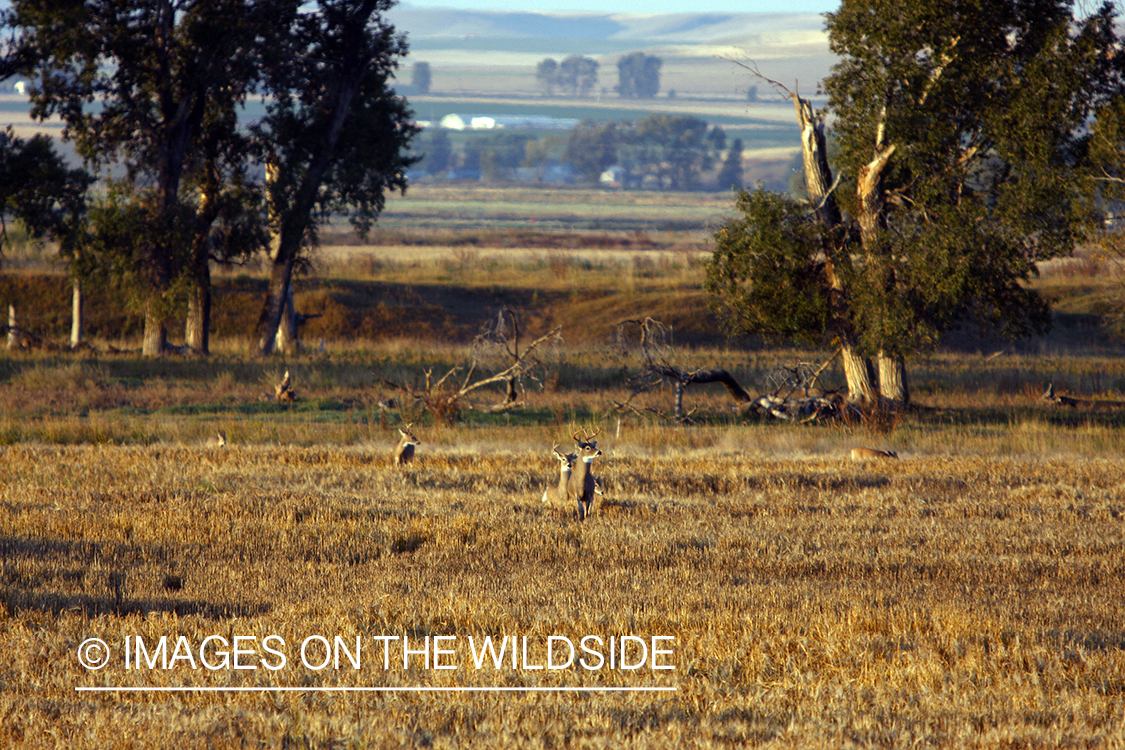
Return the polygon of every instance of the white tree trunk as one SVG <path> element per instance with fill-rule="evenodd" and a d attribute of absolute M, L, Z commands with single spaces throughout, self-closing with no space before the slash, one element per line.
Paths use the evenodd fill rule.
<path fill-rule="evenodd" d="M 910 395 L 904 356 L 880 352 L 877 358 L 879 373 L 879 388 L 882 399 L 889 404 L 899 408 L 909 407 Z"/>
<path fill-rule="evenodd" d="M 21 344 L 21 340 L 15 305 L 10 303 L 8 313 L 8 326 L 7 345 L 9 350 L 18 349 Z"/>
<path fill-rule="evenodd" d="M 848 397 L 849 401 L 864 404 L 872 404 L 878 402 L 878 393 L 875 386 L 873 374 L 873 368 L 870 360 L 857 354 L 851 346 L 845 344 L 841 346 L 841 355 L 849 393 Z"/>
<path fill-rule="evenodd" d="M 73 349 L 79 347 L 83 342 L 83 333 L 84 315 L 83 296 L 80 279 L 73 279 L 72 306 L 72 321 L 70 337 L 70 347 Z"/>
<path fill-rule="evenodd" d="M 156 313 L 156 304 L 151 302 L 146 305 L 145 311 L 142 356 L 162 357 L 165 352 L 167 339 L 166 329 L 162 317 Z"/>

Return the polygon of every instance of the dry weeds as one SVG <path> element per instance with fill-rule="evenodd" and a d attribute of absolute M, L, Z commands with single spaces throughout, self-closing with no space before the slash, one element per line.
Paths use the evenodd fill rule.
<path fill-rule="evenodd" d="M 600 472 L 606 492 L 587 523 L 578 524 L 572 508 L 543 508 L 538 496 L 556 472 L 547 451 L 457 451 L 458 433 L 448 432 L 408 471 L 392 468 L 383 445 L 228 448 L 12 445 L 0 456 L 1 643 L 0 744 L 31 747 L 387 747 L 731 747 L 950 746 L 965 747 L 1114 747 L 1125 743 L 1125 549 L 1125 464 L 1119 459 L 1068 460 L 928 457 L 857 467 L 840 455 L 800 461 L 758 458 L 712 450 L 705 456 L 629 455 L 609 442 Z M 77 664 L 77 646 L 91 636 L 119 645 L 126 635 L 199 641 L 212 636 L 280 634 L 291 647 L 307 635 L 502 636 L 673 635 L 674 671 L 484 670 L 382 669 L 381 659 L 317 672 L 292 664 L 284 670 L 123 669 L 118 662 L 89 674 Z M 172 686 L 675 686 L 675 693 L 183 693 L 95 694 L 73 688 L 103 685 Z"/>

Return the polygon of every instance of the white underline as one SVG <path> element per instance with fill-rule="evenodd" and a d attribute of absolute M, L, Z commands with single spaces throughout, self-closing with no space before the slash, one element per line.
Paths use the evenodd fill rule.
<path fill-rule="evenodd" d="M 465 686 L 443 687 L 412 687 L 390 686 L 362 687 L 194 687 L 129 686 L 87 687 L 77 686 L 74 690 L 84 692 L 283 692 L 665 692 L 678 691 L 677 687 L 642 686 L 638 687 L 613 686 L 609 687 L 473 687 Z"/>

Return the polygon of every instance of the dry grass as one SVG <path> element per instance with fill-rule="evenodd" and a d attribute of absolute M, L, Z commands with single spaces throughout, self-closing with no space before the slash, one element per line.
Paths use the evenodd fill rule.
<path fill-rule="evenodd" d="M 404 339 L 278 362 L 247 360 L 230 340 L 209 360 L 22 354 L 0 359 L 0 644 L 8 658 L 0 671 L 0 745 L 35 747 L 699 746 L 1119 746 L 1125 739 L 1125 603 L 1120 582 L 1125 564 L 1125 439 L 1119 414 L 1063 411 L 1038 401 L 1045 377 L 1092 394 L 1120 390 L 1125 366 L 1112 357 L 1031 358 L 939 354 L 916 362 L 914 386 L 925 409 L 883 425 L 793 426 L 738 418 L 719 389 L 688 390 L 699 424 L 685 427 L 616 414 L 611 403 L 626 397 L 620 368 L 636 367 L 635 356 L 592 344 L 544 352 L 557 377 L 524 408 L 500 416 L 473 412 L 458 426 L 421 425 L 418 465 L 401 472 L 389 466 L 399 415 L 376 407 L 388 394 L 371 373 L 404 381 L 466 359 L 468 348 Z M 548 636 L 674 635 L 674 671 L 473 669 L 464 643 L 485 636 L 528 635 L 535 664 Z M 290 662 L 282 671 L 192 668 L 182 659 L 173 669 L 124 670 L 119 658 L 125 635 L 197 646 L 210 635 L 267 637 L 282 636 Z M 571 508 L 543 507 L 537 500 L 558 469 L 548 450 L 581 424 L 601 424 L 604 459 L 595 466 L 606 491 L 589 522 L 579 525 Z M 75 686 L 276 687 L 428 686 L 525 687 L 672 686 L 675 693 L 78 693 Z M 453 636 L 460 647 L 457 671 L 383 669 L 376 636 Z M 753 389 L 776 364 L 823 357 L 817 352 L 689 350 L 679 352 L 702 366 L 726 366 Z M 365 638 L 363 669 L 307 670 L 297 659 L 302 638 L 318 635 Z M 102 637 L 119 655 L 107 669 L 89 674 L 77 662 L 78 645 Z M 902 461 L 858 467 L 844 458 L 855 445 L 895 449 Z M 301 400 L 287 407 L 261 400 L 288 367 Z M 671 393 L 658 389 L 635 403 L 668 410 Z M 231 442 L 226 450 L 204 446 L 220 429 Z"/>
<path fill-rule="evenodd" d="M 272 361 L 249 359 L 243 338 L 261 291 L 251 276 L 225 278 L 212 357 L 143 360 L 128 355 L 38 353 L 0 354 L 0 708 L 0 747 L 739 747 L 1119 747 L 1125 744 L 1125 461 L 1125 413 L 1055 408 L 1039 400 L 1044 389 L 1122 400 L 1125 362 L 1101 340 L 1072 334 L 997 356 L 980 344 L 911 360 L 911 385 L 920 408 L 902 418 L 864 424 L 790 425 L 738 416 L 720 388 L 690 388 L 685 400 L 696 421 L 687 427 L 615 412 L 640 361 L 610 335 L 619 320 L 651 314 L 674 324 L 677 365 L 730 370 L 752 393 L 770 390 L 767 376 L 776 365 L 824 361 L 827 352 L 700 345 L 715 325 L 703 315 L 691 235 L 607 233 L 604 249 L 569 250 L 550 229 L 529 248 L 452 244 L 425 261 L 346 246 L 317 260 L 330 279 L 301 281 L 298 308 L 323 315 L 308 324 L 306 341 L 328 338 L 327 352 Z M 408 384 L 472 359 L 467 341 L 499 304 L 522 310 L 526 333 L 565 323 L 563 345 L 543 348 L 545 387 L 509 413 L 466 412 L 463 423 L 441 427 L 407 401 L 398 413 L 378 408 L 393 393 L 380 378 Z M 674 671 L 472 669 L 464 642 L 485 636 L 529 636 L 535 663 L 548 636 L 674 636 Z M 126 635 L 199 645 L 207 636 L 284 637 L 289 664 L 282 670 L 123 669 L 119 651 Z M 606 493 L 584 525 L 571 508 L 543 507 L 537 498 L 558 473 L 549 448 L 590 423 L 602 426 L 599 474 Z M 669 686 L 672 693 L 87 693 L 75 686 L 464 687 Z M 383 669 L 375 636 L 455 636 L 461 669 Z M 298 643 L 316 634 L 365 639 L 362 670 L 301 667 Z M 65 311 L 27 276 L 4 279 L 29 319 L 64 331 Z M 418 419 L 419 460 L 404 472 L 389 466 L 396 424 Z M 1040 283 L 1086 315 L 1086 275 L 1058 273 Z M 111 644 L 118 660 L 90 673 L 77 664 L 78 645 L 93 636 Z M 898 451 L 901 461 L 858 467 L 844 458 L 857 444 Z M 287 368 L 293 373 L 296 405 L 263 400 Z M 670 411 L 672 394 L 666 386 L 634 399 L 637 408 Z M 97 305 L 106 331 L 123 331 L 119 320 Z M 205 446 L 220 429 L 228 436 L 226 450 Z M 827 373 L 823 385 L 843 385 L 839 373 Z"/>
<path fill-rule="evenodd" d="M 14 446 L 0 460 L 1 642 L 6 658 L 0 670 L 0 744 L 31 747 L 207 746 L 334 747 L 399 746 L 644 747 L 817 746 L 1112 747 L 1125 742 L 1125 602 L 1120 585 L 1125 566 L 1125 465 L 1118 459 L 1060 461 L 933 457 L 860 468 L 835 457 L 804 460 L 760 459 L 711 449 L 706 455 L 647 457 L 609 448 L 600 472 L 607 493 L 588 523 L 577 524 L 572 508 L 543 508 L 537 496 L 554 471 L 546 451 L 459 450 L 448 433 L 407 472 L 392 469 L 382 442 L 351 447 L 91 447 Z M 466 657 L 456 671 L 382 669 L 382 653 L 368 641 L 362 668 L 310 670 L 297 664 L 296 644 L 311 634 L 408 637 L 529 635 L 534 648 L 551 635 L 673 635 L 674 671 L 474 669 Z M 90 674 L 77 664 L 78 643 L 95 636 L 118 648 L 127 634 L 200 643 L 207 635 L 284 637 L 291 662 L 279 671 L 191 670 L 183 660 L 172 670 L 124 670 L 119 660 Z M 75 686 L 675 686 L 675 693 L 273 693 L 78 694 Z"/>

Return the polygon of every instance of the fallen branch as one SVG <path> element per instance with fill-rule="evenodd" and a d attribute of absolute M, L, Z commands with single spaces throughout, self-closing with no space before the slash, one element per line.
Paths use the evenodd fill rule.
<path fill-rule="evenodd" d="M 459 383 L 450 386 L 453 376 L 462 371 L 462 366 L 453 366 L 434 383 L 431 369 L 425 370 L 425 383 L 423 387 L 413 387 L 393 382 L 375 373 L 384 385 L 406 394 L 441 421 L 452 422 L 462 409 L 502 412 L 520 405 L 519 394 L 515 384 L 520 376 L 540 363 L 532 355 L 543 343 L 559 337 L 563 326 L 558 326 L 533 341 L 519 354 L 518 340 L 514 349 L 506 346 L 508 353 L 517 359 L 510 366 L 493 375 L 473 381 L 478 363 L 474 360 L 468 367 Z M 482 388 L 501 382 L 506 384 L 504 400 L 494 405 L 479 407 L 467 400 L 468 396 Z"/>
<path fill-rule="evenodd" d="M 1097 410 L 1125 409 L 1125 402 L 1113 400 L 1076 398 L 1055 394 L 1053 383 L 1048 386 L 1047 392 L 1043 394 L 1042 399 L 1050 403 L 1071 408 L 1079 408 Z"/>

